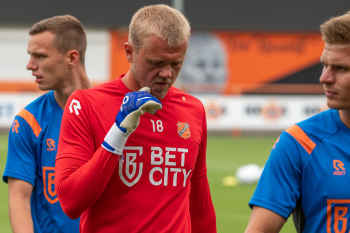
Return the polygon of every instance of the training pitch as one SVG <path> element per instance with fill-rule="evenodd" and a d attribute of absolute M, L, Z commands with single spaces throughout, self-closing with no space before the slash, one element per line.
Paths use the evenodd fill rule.
<path fill-rule="evenodd" d="M 212 136 L 208 136 L 207 156 L 208 176 L 212 197 L 216 213 L 218 233 L 243 233 L 248 223 L 251 211 L 247 204 L 255 189 L 256 184 L 248 185 L 224 186 L 223 181 L 224 177 L 234 176 L 235 172 L 239 166 L 254 163 L 263 166 L 268 158 L 270 151 L 277 137 L 243 137 L 239 138 Z M 0 182 L 0 233 L 10 233 L 11 231 L 8 214 L 8 189 L 7 184 Z M 2 176 L 5 167 L 7 152 L 7 134 L 0 134 L 0 172 Z M 281 232 L 284 233 L 291 233 L 296 232 L 290 217 Z"/>

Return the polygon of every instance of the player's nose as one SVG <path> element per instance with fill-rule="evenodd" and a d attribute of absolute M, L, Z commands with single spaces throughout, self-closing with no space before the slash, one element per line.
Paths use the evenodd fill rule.
<path fill-rule="evenodd" d="M 26 68 L 28 70 L 37 70 L 38 68 L 37 64 L 36 63 L 32 57 L 31 57 L 28 62 Z"/>
<path fill-rule="evenodd" d="M 331 67 L 326 67 L 328 68 L 324 68 L 321 75 L 319 79 L 320 82 L 324 84 L 330 84 L 335 82 L 335 73 L 332 69 Z"/>
<path fill-rule="evenodd" d="M 172 70 L 171 65 L 167 65 L 163 67 L 159 74 L 160 77 L 167 78 L 171 78 L 172 76 Z"/>

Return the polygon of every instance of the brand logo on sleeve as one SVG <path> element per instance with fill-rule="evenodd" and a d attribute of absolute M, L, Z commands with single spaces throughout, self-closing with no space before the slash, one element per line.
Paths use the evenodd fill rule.
<path fill-rule="evenodd" d="M 14 132 L 18 133 L 18 129 L 20 126 L 18 120 L 14 120 L 12 127 L 12 132 Z"/>
<path fill-rule="evenodd" d="M 188 123 L 177 122 L 179 123 L 177 123 L 178 129 L 178 135 L 183 138 L 186 139 L 190 137 L 191 136 L 190 127 Z"/>
<path fill-rule="evenodd" d="M 81 106 L 79 101 L 75 99 L 73 99 L 69 107 L 70 113 L 73 113 L 73 109 L 76 115 L 79 115 L 79 111 L 77 110 L 81 109 Z"/>
<path fill-rule="evenodd" d="M 273 149 L 277 148 L 276 147 L 276 145 L 279 141 L 280 137 L 278 137 L 274 145 L 273 144 Z"/>
<path fill-rule="evenodd" d="M 58 199 L 55 188 L 55 168 L 53 167 L 43 167 L 43 179 L 44 191 L 44 195 L 47 201 L 52 204 L 56 203 L 58 200 Z"/>
<path fill-rule="evenodd" d="M 334 172 L 333 170 L 333 174 L 336 175 L 345 175 L 346 173 L 344 166 L 344 163 L 339 160 L 333 160 L 333 166 L 335 170 Z"/>
<path fill-rule="evenodd" d="M 49 138 L 46 140 L 47 147 L 47 151 L 54 151 L 56 150 L 55 141 L 53 139 Z"/>

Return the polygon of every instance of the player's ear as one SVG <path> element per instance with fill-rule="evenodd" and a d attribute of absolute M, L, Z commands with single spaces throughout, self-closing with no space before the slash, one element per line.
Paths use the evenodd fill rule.
<path fill-rule="evenodd" d="M 67 55 L 68 63 L 70 67 L 71 68 L 75 67 L 79 62 L 79 54 L 77 50 L 71 50 L 67 52 Z"/>
<path fill-rule="evenodd" d="M 125 51 L 126 57 L 129 63 L 133 63 L 134 49 L 132 45 L 128 42 L 127 41 L 124 45 L 124 49 Z"/>

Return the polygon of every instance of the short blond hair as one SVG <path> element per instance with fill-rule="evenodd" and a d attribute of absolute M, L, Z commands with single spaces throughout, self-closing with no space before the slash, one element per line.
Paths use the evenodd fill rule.
<path fill-rule="evenodd" d="M 51 18 L 45 19 L 33 25 L 28 34 L 32 36 L 42 32 L 49 31 L 54 34 L 54 39 L 53 43 L 56 48 L 60 53 L 64 54 L 70 50 L 77 50 L 79 54 L 79 62 L 84 66 L 85 58 L 85 54 L 87 46 L 87 38 L 85 30 L 83 26 L 80 21 L 76 18 L 70 15 L 63 15 L 61 16 L 56 16 Z"/>
<path fill-rule="evenodd" d="M 321 30 L 322 36 L 323 41 L 327 43 L 332 45 L 337 44 L 344 44 L 342 45 L 349 44 L 350 46 L 350 11 L 349 11 L 343 15 L 337 17 L 333 17 L 331 18 L 320 26 Z"/>
<path fill-rule="evenodd" d="M 134 15 L 131 20 L 129 27 L 129 42 L 132 44 L 136 51 L 142 46 L 145 39 L 149 36 L 153 34 L 161 38 L 166 41 L 170 47 L 174 47 L 178 46 L 184 42 L 189 41 L 191 28 L 189 23 L 187 19 L 177 10 L 173 8 L 163 4 L 155 5 L 146 6 L 138 10 Z"/>

